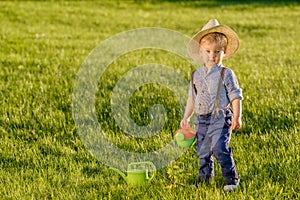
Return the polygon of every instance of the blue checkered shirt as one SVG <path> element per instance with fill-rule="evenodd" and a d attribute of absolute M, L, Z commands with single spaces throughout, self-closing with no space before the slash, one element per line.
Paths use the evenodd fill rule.
<path fill-rule="evenodd" d="M 197 115 L 204 114 L 212 113 L 214 109 L 214 104 L 216 99 L 220 76 L 221 76 L 221 68 L 224 67 L 223 65 L 212 67 L 208 74 L 205 66 L 199 67 L 193 74 L 193 83 L 197 92 L 193 92 L 194 88 L 191 83 L 189 91 L 188 96 L 194 98 L 194 111 Z M 242 90 L 239 86 L 238 81 L 234 73 L 230 68 L 226 68 L 224 72 L 223 83 L 220 89 L 220 98 L 219 109 L 223 109 L 229 106 L 230 102 L 231 102 L 235 99 L 243 99 Z"/>

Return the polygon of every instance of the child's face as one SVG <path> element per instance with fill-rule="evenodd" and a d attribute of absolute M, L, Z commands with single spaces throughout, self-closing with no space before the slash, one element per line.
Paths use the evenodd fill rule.
<path fill-rule="evenodd" d="M 218 44 L 214 42 L 206 41 L 202 41 L 200 47 L 200 52 L 199 52 L 203 59 L 204 63 L 207 68 L 210 68 L 214 66 L 220 65 L 222 62 L 223 58 L 225 54 L 224 47 L 223 47 Z"/>

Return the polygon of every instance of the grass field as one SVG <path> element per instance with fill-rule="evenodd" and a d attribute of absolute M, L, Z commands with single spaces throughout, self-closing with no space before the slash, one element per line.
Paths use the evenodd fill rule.
<path fill-rule="evenodd" d="M 226 5 L 218 1 L 125 1 L 106 1 L 96 2 L 64 1 L 60 2 L 0 1 L 0 21 L 1 25 L 0 44 L 0 84 L 1 88 L 0 127 L 0 199 L 7 199 L 251 199 L 300 199 L 300 185 L 300 140 L 299 136 L 300 44 L 299 36 L 300 28 L 300 5 L 295 1 L 285 1 L 285 3 L 272 3 L 227 1 Z M 244 93 L 243 112 L 243 129 L 233 134 L 231 144 L 241 181 L 239 188 L 231 193 L 224 192 L 220 167 L 216 165 L 216 176 L 212 183 L 197 189 L 191 187 L 197 177 L 198 163 L 194 148 L 190 148 L 186 153 L 167 167 L 159 170 L 151 183 L 143 187 L 129 187 L 120 176 L 95 158 L 87 151 L 80 138 L 73 119 L 72 110 L 72 100 L 73 88 L 77 73 L 90 52 L 106 39 L 120 32 L 142 27 L 161 27 L 177 31 L 189 36 L 193 35 L 212 17 L 236 30 L 241 40 L 241 46 L 239 52 L 223 64 L 235 70 Z M 132 97 L 130 104 L 131 117 L 140 125 L 147 124 L 151 120 L 148 115 L 150 105 L 159 104 L 164 105 L 168 115 L 168 123 L 157 136 L 146 139 L 137 139 L 126 136 L 114 122 L 111 112 L 110 97 L 115 84 L 128 71 L 135 66 L 150 63 L 160 63 L 174 68 L 188 78 L 194 66 L 167 52 L 156 50 L 140 50 L 126 54 L 115 61 L 100 79 L 96 109 L 100 125 L 106 132 L 109 139 L 119 147 L 128 151 L 149 152 L 160 148 L 172 140 L 173 133 L 179 126 L 181 114 L 172 92 L 165 87 L 151 84 L 140 88 Z"/>

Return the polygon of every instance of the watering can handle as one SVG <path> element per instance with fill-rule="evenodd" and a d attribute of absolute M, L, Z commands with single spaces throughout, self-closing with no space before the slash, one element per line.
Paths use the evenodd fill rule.
<path fill-rule="evenodd" d="M 147 179 L 149 180 L 146 180 L 150 182 L 154 177 L 156 173 L 156 169 L 155 165 L 151 162 L 150 161 L 146 161 L 144 162 L 134 162 L 129 164 L 128 167 L 128 171 L 132 165 L 135 165 L 146 164 L 150 165 L 153 170 L 151 171 L 153 172 L 151 177 Z"/>

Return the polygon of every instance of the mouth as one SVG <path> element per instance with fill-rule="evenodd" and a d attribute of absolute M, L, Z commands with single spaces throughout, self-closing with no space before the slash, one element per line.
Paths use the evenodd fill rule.
<path fill-rule="evenodd" d="M 215 60 L 208 60 L 208 62 L 206 64 L 209 66 L 215 66 L 216 64 Z"/>

